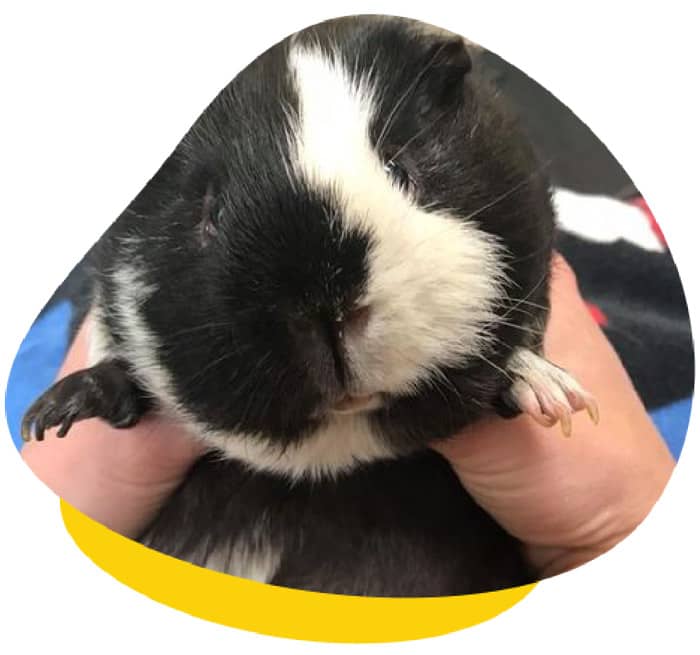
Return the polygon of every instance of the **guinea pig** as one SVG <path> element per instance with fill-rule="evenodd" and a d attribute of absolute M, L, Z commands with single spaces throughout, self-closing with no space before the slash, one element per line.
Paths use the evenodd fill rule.
<path fill-rule="evenodd" d="M 210 448 L 139 540 L 147 546 L 204 567 L 276 585 L 332 593 L 378 596 L 439 596 L 491 591 L 535 580 L 519 544 L 469 497 L 446 461 L 428 447 L 486 416 L 528 413 L 545 425 L 571 430 L 571 414 L 585 408 L 596 419 L 595 400 L 571 375 L 543 358 L 542 341 L 548 313 L 549 272 L 555 222 L 546 172 L 504 101 L 479 75 L 478 53 L 463 39 L 402 18 L 352 17 L 330 21 L 296 33 L 260 56 L 219 93 L 142 191 L 97 244 L 90 326 L 91 366 L 59 381 L 34 403 L 23 419 L 23 438 L 41 440 L 49 427 L 63 438 L 75 421 L 98 416 L 114 427 L 129 428 L 150 411 L 172 416 Z"/>

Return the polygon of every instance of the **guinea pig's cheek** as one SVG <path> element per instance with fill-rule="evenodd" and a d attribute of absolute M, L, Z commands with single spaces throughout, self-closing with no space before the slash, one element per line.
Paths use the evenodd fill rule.
<path fill-rule="evenodd" d="M 494 308 L 501 300 L 506 275 L 502 247 L 496 238 L 481 231 L 475 223 L 446 212 L 430 212 L 406 204 L 403 213 L 392 220 L 381 220 L 377 214 L 367 214 L 373 220 L 372 245 L 368 258 L 369 270 L 365 302 L 372 306 L 373 332 L 367 331 L 366 339 L 358 344 L 358 359 L 373 384 L 384 383 L 384 391 L 405 391 L 425 379 L 437 368 L 464 364 L 467 359 L 483 354 L 484 341 L 495 318 Z"/>
<path fill-rule="evenodd" d="M 390 292 L 387 288 L 371 289 L 366 298 L 373 308 L 371 320 L 362 334 L 348 340 L 348 355 L 358 388 L 364 391 L 382 391 L 390 393 L 408 393 L 431 376 L 435 370 L 445 366 L 461 366 L 469 359 L 482 355 L 490 334 L 489 326 L 493 323 L 492 305 L 498 298 L 498 288 L 490 271 L 485 274 L 467 267 L 451 266 L 435 262 L 431 276 L 424 268 L 421 278 L 417 278 L 404 285 L 395 285 Z"/>
<path fill-rule="evenodd" d="M 399 326 L 408 324 L 397 316 L 385 317 L 379 315 L 370 322 L 365 333 L 349 340 L 346 345 L 348 358 L 354 381 L 353 385 L 358 392 L 381 392 L 396 393 L 407 392 L 425 375 L 424 358 L 417 345 Z"/>

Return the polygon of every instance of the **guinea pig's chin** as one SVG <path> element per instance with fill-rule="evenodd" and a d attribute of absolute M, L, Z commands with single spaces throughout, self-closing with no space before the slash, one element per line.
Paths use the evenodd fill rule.
<path fill-rule="evenodd" d="M 367 413 L 378 409 L 382 407 L 384 403 L 384 396 L 380 393 L 356 394 L 346 393 L 336 402 L 330 408 L 330 413 L 336 415 L 343 415 L 361 413 Z"/>
<path fill-rule="evenodd" d="M 323 422 L 331 420 L 335 417 L 355 415 L 365 415 L 382 408 L 386 402 L 386 395 L 379 392 L 362 393 L 362 392 L 349 391 L 336 394 L 331 398 L 320 404 L 311 415 L 311 420 Z"/>
<path fill-rule="evenodd" d="M 399 454 L 395 447 L 373 429 L 369 413 L 356 412 L 347 414 L 330 414 L 315 427 L 292 441 L 279 440 L 264 433 L 254 434 L 220 431 L 205 431 L 199 435 L 209 447 L 213 447 L 222 458 L 240 460 L 253 470 L 280 476 L 293 480 L 331 478 L 351 472 L 359 466 L 375 461 L 396 458 Z"/>

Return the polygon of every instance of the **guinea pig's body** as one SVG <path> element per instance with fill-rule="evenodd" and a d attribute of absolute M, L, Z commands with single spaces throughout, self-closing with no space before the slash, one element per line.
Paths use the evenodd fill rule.
<path fill-rule="evenodd" d="M 506 588 L 534 581 L 520 551 L 520 545 L 469 498 L 445 461 L 435 453 L 425 452 L 402 458 L 371 463 L 334 480 L 300 481 L 294 485 L 279 476 L 252 471 L 238 462 L 202 459 L 142 539 L 146 545 L 195 564 L 255 580 L 300 589 L 343 594 L 399 597 L 456 595 Z"/>
<path fill-rule="evenodd" d="M 331 21 L 297 34 L 263 54 L 219 94 L 155 176 L 104 237 L 98 250 L 91 327 L 92 366 L 55 384 L 28 412 L 22 430 L 27 438 L 57 424 L 63 437 L 75 420 L 98 415 L 119 428 L 134 424 L 147 411 L 161 411 L 179 420 L 214 451 L 200 460 L 141 540 L 149 546 L 197 564 L 266 582 L 317 591 L 386 596 L 426 596 L 470 593 L 518 585 L 533 579 L 518 544 L 472 501 L 444 461 L 427 447 L 489 414 L 526 411 L 547 425 L 560 420 L 566 432 L 572 411 L 593 407 L 592 400 L 569 375 L 541 357 L 554 222 L 544 171 L 496 94 L 479 80 L 464 41 L 401 19 L 359 17 Z"/>

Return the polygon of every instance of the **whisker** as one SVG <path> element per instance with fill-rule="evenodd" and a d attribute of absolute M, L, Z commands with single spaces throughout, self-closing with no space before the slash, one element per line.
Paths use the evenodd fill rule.
<path fill-rule="evenodd" d="M 513 264 L 528 260 L 552 248 L 552 243 L 546 243 L 546 244 L 524 256 L 514 259 L 509 260 L 508 264 Z"/>
<path fill-rule="evenodd" d="M 522 299 L 518 301 L 518 305 L 520 304 L 524 304 L 544 310 L 548 310 L 551 308 L 547 306 Z"/>
<path fill-rule="evenodd" d="M 235 351 L 228 351 L 221 356 L 215 359 L 199 370 L 195 374 L 185 381 L 185 385 L 188 386 L 193 384 L 205 375 L 205 373 L 213 368 L 229 359 L 233 358 L 236 354 Z"/>
<path fill-rule="evenodd" d="M 407 147 L 426 132 L 433 128 L 439 122 L 448 115 L 447 110 L 439 115 L 436 119 L 426 126 L 421 129 L 406 141 L 396 152 L 392 154 L 392 159 L 398 158 L 401 153 L 404 152 Z"/>
<path fill-rule="evenodd" d="M 528 317 L 533 319 L 533 320 L 537 317 L 533 313 L 528 311 L 525 309 L 517 307 L 511 307 L 512 311 L 515 311 Z"/>
<path fill-rule="evenodd" d="M 220 322 L 208 323 L 177 331 L 175 332 L 167 333 L 162 337 L 165 341 L 185 335 L 190 335 L 202 331 L 215 328 L 224 327 L 231 327 L 232 323 L 228 321 L 226 322 Z"/>
<path fill-rule="evenodd" d="M 448 398 L 445 394 L 440 387 L 438 380 L 433 379 L 429 379 L 427 382 L 430 388 L 434 389 L 441 397 L 445 403 L 445 405 L 450 415 L 450 420 L 452 420 L 452 413 L 451 404 Z M 459 394 L 455 394 L 456 397 L 459 398 Z"/>
<path fill-rule="evenodd" d="M 504 314 L 503 318 L 507 318 L 514 309 L 518 307 L 523 303 L 544 283 L 547 278 L 549 271 L 545 269 L 545 271 L 539 280 L 527 294 L 521 299 L 513 305 L 513 307 Z"/>
<path fill-rule="evenodd" d="M 480 354 L 476 354 L 477 357 L 498 371 L 506 377 L 509 381 L 514 382 L 514 380 L 510 374 L 505 370 L 499 366 L 494 363 L 486 357 Z"/>
<path fill-rule="evenodd" d="M 441 382 L 451 387 L 451 388 L 455 393 L 456 395 L 460 395 L 453 382 L 450 380 L 445 372 L 437 368 L 432 368 L 428 377 L 427 380 L 433 383 Z"/>
<path fill-rule="evenodd" d="M 527 333 L 539 336 L 541 335 L 540 331 L 529 328 L 513 323 L 512 323 L 499 318 L 491 322 L 492 326 L 498 325 L 502 325 L 514 328 L 522 331 Z"/>
<path fill-rule="evenodd" d="M 377 140 L 376 147 L 378 149 L 382 146 L 387 133 L 393 124 L 396 115 L 403 105 L 418 86 L 424 76 L 433 65 L 446 46 L 446 44 L 439 48 L 427 64 L 416 76 L 413 81 L 406 90 L 399 98 L 390 112 Z"/>
<path fill-rule="evenodd" d="M 479 209 L 468 215 L 465 220 L 470 220 L 504 200 L 519 190 L 528 183 L 535 177 L 541 174 L 544 169 L 552 162 L 548 160 L 540 165 L 531 173 L 522 180 L 516 184 L 509 190 L 503 193 Z"/>

